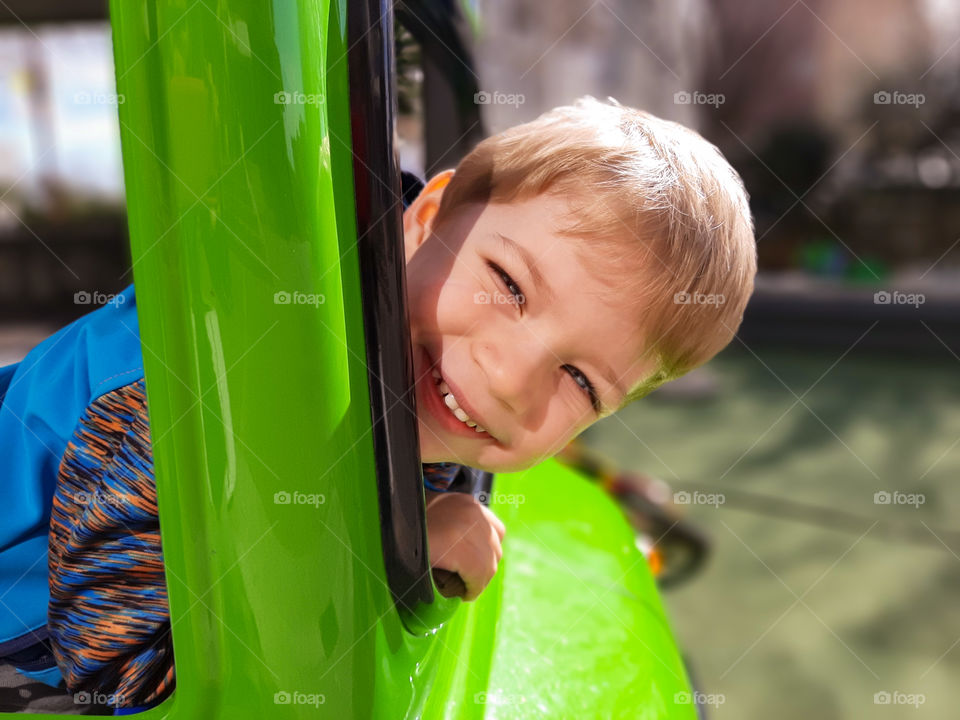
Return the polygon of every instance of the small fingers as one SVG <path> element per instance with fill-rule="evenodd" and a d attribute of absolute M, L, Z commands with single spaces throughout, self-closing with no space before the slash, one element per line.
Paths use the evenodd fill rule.
<path fill-rule="evenodd" d="M 500 540 L 502 541 L 505 535 L 506 529 L 502 521 L 488 508 L 484 506 L 481 506 L 485 515 L 491 523 L 491 524 L 496 530 Z"/>
<path fill-rule="evenodd" d="M 491 581 L 497 570 L 502 554 L 499 541 L 492 530 L 489 545 L 474 546 L 472 550 L 466 558 L 461 572 L 467 591 L 464 600 L 471 601 L 477 598 Z"/>

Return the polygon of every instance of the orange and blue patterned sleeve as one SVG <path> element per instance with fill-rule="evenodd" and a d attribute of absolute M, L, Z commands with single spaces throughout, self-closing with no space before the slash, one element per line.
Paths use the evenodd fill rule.
<path fill-rule="evenodd" d="M 174 683 L 174 660 L 160 536 L 144 380 L 140 380 L 99 397 L 84 413 L 62 459 L 52 508 L 48 551 L 50 595 L 48 622 L 51 646 L 69 691 L 97 694 L 100 701 L 115 707 L 153 705 L 171 693 Z"/>
<path fill-rule="evenodd" d="M 443 463 L 426 463 L 422 465 L 423 473 L 423 481 L 426 488 L 435 492 L 444 492 L 448 491 L 451 484 L 462 467 L 460 464 L 445 462 Z"/>
<path fill-rule="evenodd" d="M 49 576 L 50 598 L 48 620 L 51 646 L 69 691 L 97 694 L 98 700 L 118 708 L 142 708 L 157 704 L 172 692 L 175 682 L 173 649 L 161 543 L 144 379 L 101 396 L 86 409 L 63 455 L 52 508 L 49 541 Z M 452 463 L 423 464 L 424 484 L 435 491 L 446 491 L 462 466 Z"/>

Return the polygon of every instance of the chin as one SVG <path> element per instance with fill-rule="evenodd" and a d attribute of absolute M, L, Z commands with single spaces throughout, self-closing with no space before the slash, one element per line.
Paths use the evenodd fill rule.
<path fill-rule="evenodd" d="M 424 444 L 421 440 L 420 453 L 422 463 L 455 463 L 473 466 L 470 462 L 460 457 L 452 456 L 451 449 L 435 443 Z"/>
<path fill-rule="evenodd" d="M 481 457 L 472 462 L 465 463 L 477 469 L 493 473 L 507 473 L 520 472 L 529 469 L 538 463 L 534 460 L 528 459 L 507 458 L 494 461 Z"/>

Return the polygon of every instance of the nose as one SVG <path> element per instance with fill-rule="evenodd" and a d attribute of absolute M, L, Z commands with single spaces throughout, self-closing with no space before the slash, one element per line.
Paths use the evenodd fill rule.
<path fill-rule="evenodd" d="M 475 341 L 473 348 L 474 358 L 486 377 L 490 394 L 518 415 L 526 415 L 543 395 L 543 387 L 548 378 L 552 355 L 546 347 L 532 338 L 520 338 L 511 336 L 510 340 L 504 339 Z"/>

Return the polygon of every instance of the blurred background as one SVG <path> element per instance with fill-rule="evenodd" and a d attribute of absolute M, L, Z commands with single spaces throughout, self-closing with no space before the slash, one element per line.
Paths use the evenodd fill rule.
<path fill-rule="evenodd" d="M 479 0 L 459 2 L 396 3 L 400 165 L 423 177 L 452 166 L 481 138 L 590 93 L 691 125 L 719 147 L 746 181 L 756 222 L 761 274 L 740 332 L 729 348 L 709 364 L 588 430 L 583 445 L 635 474 L 698 539 L 703 562 L 664 589 L 663 598 L 708 718 L 954 718 L 952 689 L 960 668 L 960 523 L 960 485 L 960 378 L 960 4 L 946 0 L 553 0 Z M 39 340 L 131 282 L 120 152 L 111 40 L 104 2 L 32 0 L 0 7 L 0 365 L 17 361 Z M 670 532 L 647 538 L 646 551 L 671 543 Z"/>

